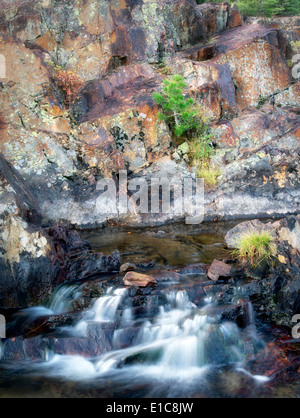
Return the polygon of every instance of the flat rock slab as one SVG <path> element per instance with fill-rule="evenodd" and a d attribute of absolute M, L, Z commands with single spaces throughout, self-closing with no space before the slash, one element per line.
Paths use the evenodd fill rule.
<path fill-rule="evenodd" d="M 214 261 L 208 271 L 208 276 L 211 280 L 216 281 L 223 278 L 227 278 L 231 276 L 231 266 L 230 266 L 223 262 L 222 261 L 214 260 Z"/>
<path fill-rule="evenodd" d="M 145 287 L 153 285 L 157 283 L 156 279 L 154 277 L 147 275 L 135 272 L 128 272 L 123 279 L 123 281 L 126 286 L 130 286 Z"/>

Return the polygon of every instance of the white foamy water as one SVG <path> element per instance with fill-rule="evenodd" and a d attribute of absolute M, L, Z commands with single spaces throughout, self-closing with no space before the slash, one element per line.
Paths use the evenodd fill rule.
<path fill-rule="evenodd" d="M 48 304 L 49 309 L 55 314 L 59 314 L 67 312 L 72 309 L 72 302 L 77 298 L 81 296 L 81 292 L 78 285 L 69 286 L 65 285 L 57 288 L 54 292 Z"/>
<path fill-rule="evenodd" d="M 126 289 L 115 289 L 109 288 L 105 295 L 96 300 L 92 307 L 86 311 L 83 320 L 73 327 L 68 327 L 70 334 L 74 336 L 87 338 L 89 323 L 120 324 L 113 334 L 112 345 L 117 348 L 106 353 L 97 358 L 89 359 L 78 356 L 55 355 L 51 360 L 43 364 L 44 373 L 64 379 L 80 380 L 84 379 L 109 378 L 125 381 L 130 384 L 137 384 L 141 381 L 166 382 L 170 379 L 174 379 L 188 385 L 192 384 L 193 379 L 204 381 L 209 369 L 227 364 L 236 369 L 236 373 L 244 373 L 255 382 L 262 383 L 267 382 L 268 378 L 261 376 L 252 376 L 244 367 L 245 358 L 240 330 L 235 323 L 227 322 L 219 323 L 214 317 L 210 317 L 211 299 L 204 308 L 199 309 L 190 301 L 188 292 L 184 290 L 166 292 L 166 302 L 159 307 L 159 313 L 153 317 L 135 319 L 132 307 L 130 307 Z"/>
<path fill-rule="evenodd" d="M 116 318 L 116 312 L 126 293 L 127 289 L 116 289 L 113 293 L 111 289 L 108 290 L 106 295 L 98 299 L 93 306 L 92 310 L 95 314 L 94 321 L 99 322 L 114 322 Z"/>

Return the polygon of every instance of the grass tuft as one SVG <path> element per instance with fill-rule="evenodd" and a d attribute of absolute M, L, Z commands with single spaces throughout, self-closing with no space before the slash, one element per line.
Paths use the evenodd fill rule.
<path fill-rule="evenodd" d="M 198 177 L 204 179 L 204 183 L 210 187 L 214 187 L 218 184 L 218 180 L 221 174 L 222 174 L 220 169 L 212 165 L 206 164 L 200 164 L 198 168 Z"/>
<path fill-rule="evenodd" d="M 252 230 L 238 237 L 236 241 L 236 249 L 231 254 L 245 264 L 250 264 L 254 267 L 256 267 L 264 261 L 271 263 L 275 257 L 277 253 L 277 248 L 274 237 L 273 237 L 271 232 L 263 230 L 261 231 L 256 230 Z"/>

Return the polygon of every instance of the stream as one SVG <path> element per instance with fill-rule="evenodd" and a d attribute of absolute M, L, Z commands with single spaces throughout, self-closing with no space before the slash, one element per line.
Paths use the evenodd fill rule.
<path fill-rule="evenodd" d="M 153 287 L 140 288 L 123 286 L 122 275 L 102 276 L 84 283 L 76 282 L 58 287 L 45 306 L 32 307 L 13 314 L 9 323 L 12 334 L 0 343 L 0 397 L 57 397 L 150 398 L 255 397 L 300 396 L 300 381 L 293 361 L 299 354 L 299 347 L 290 344 L 287 332 L 263 323 L 259 320 L 251 302 L 244 295 L 240 286 L 234 286 L 231 303 L 220 304 L 219 295 L 225 283 L 215 284 L 206 277 L 206 267 L 216 258 L 220 260 L 229 257 L 224 242 L 225 233 L 235 224 L 228 222 L 212 226 L 202 225 L 197 228 L 179 225 L 143 230 L 108 228 L 102 231 L 82 232 L 82 237 L 90 242 L 94 250 L 109 254 L 116 249 L 120 251 L 123 263 L 135 263 L 142 273 L 156 276 L 158 284 Z"/>

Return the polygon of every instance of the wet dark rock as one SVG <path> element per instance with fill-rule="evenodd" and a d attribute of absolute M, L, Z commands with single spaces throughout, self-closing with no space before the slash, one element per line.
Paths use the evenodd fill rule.
<path fill-rule="evenodd" d="M 1 360 L 13 361 L 30 359 L 35 360 L 45 360 L 47 349 L 48 339 L 40 337 L 25 339 L 22 337 L 17 338 L 9 339 L 2 343 L 0 341 L 0 344 L 3 344 L 2 349 L 3 354 Z"/>
<path fill-rule="evenodd" d="M 252 325 L 254 321 L 253 313 L 253 309 L 250 304 L 252 303 L 247 300 L 240 300 L 237 304 L 233 305 L 229 305 L 222 307 L 221 319 L 223 320 L 235 322 L 240 328 L 245 328 L 250 325 Z"/>
<path fill-rule="evenodd" d="M 119 251 L 114 251 L 111 256 L 106 256 L 101 253 L 96 253 L 90 252 L 89 254 L 83 253 L 84 254 L 78 253 L 76 260 L 73 256 L 72 258 L 67 266 L 67 280 L 78 280 L 83 281 L 98 276 L 102 274 L 111 273 L 118 273 L 121 265 L 120 256 Z"/>
<path fill-rule="evenodd" d="M 89 299 L 82 297 L 78 297 L 80 298 L 75 299 L 72 304 L 75 311 L 81 311 L 88 308 L 90 304 L 90 300 L 87 300 Z"/>
<path fill-rule="evenodd" d="M 155 277 L 158 283 L 176 282 L 178 283 L 183 279 L 183 275 L 180 274 L 175 272 L 169 271 L 163 271 L 159 273 L 155 276 Z"/>
<path fill-rule="evenodd" d="M 156 262 L 154 261 L 149 261 L 151 262 L 137 263 L 136 262 L 137 267 L 143 270 L 147 270 L 154 269 L 156 265 Z"/>
<path fill-rule="evenodd" d="M 82 317 L 82 313 L 77 313 L 69 312 L 71 313 L 66 313 L 57 315 L 49 316 L 45 322 L 45 326 L 49 328 L 50 330 L 54 330 L 58 328 L 67 326 L 71 326 L 78 322 Z"/>
<path fill-rule="evenodd" d="M 13 316 L 13 317 L 7 324 L 7 330 L 6 334 L 7 338 L 13 338 L 21 336 L 25 336 L 27 338 L 31 338 L 40 335 L 45 335 L 51 333 L 57 329 L 61 327 L 74 325 L 81 317 L 81 313 L 74 313 L 72 312 L 63 314 L 46 316 L 41 316 L 34 318 L 30 317 L 25 311 L 21 311 Z"/>
<path fill-rule="evenodd" d="M 125 328 L 122 328 L 115 332 L 113 341 L 113 345 L 114 349 L 123 349 L 128 347 L 132 345 L 136 339 L 140 329 L 139 327 L 129 327 Z"/>
<path fill-rule="evenodd" d="M 207 274 L 208 266 L 204 264 L 193 264 L 177 270 L 175 271 L 182 275 L 205 275 Z"/>
<path fill-rule="evenodd" d="M 46 360 L 51 354 L 70 355 L 79 355 L 88 358 L 98 356 L 112 349 L 112 340 L 114 328 L 112 325 L 108 326 L 97 323 L 88 323 L 87 336 L 85 337 L 62 337 L 58 338 L 54 337 L 37 337 L 24 339 L 23 337 L 12 338 L 5 340 L 2 344 L 2 360 L 10 360 L 12 361 L 29 359 L 34 360 Z"/>
<path fill-rule="evenodd" d="M 116 324 L 114 324 L 89 323 L 87 330 L 87 337 L 96 343 L 98 355 L 106 352 L 112 350 L 112 341 L 114 332 L 116 328 Z"/>
<path fill-rule="evenodd" d="M 133 286 L 129 288 L 128 292 L 128 296 L 131 297 L 141 296 L 148 295 L 152 292 L 152 288 L 150 287 L 145 287 L 143 288 L 139 287 Z"/>

